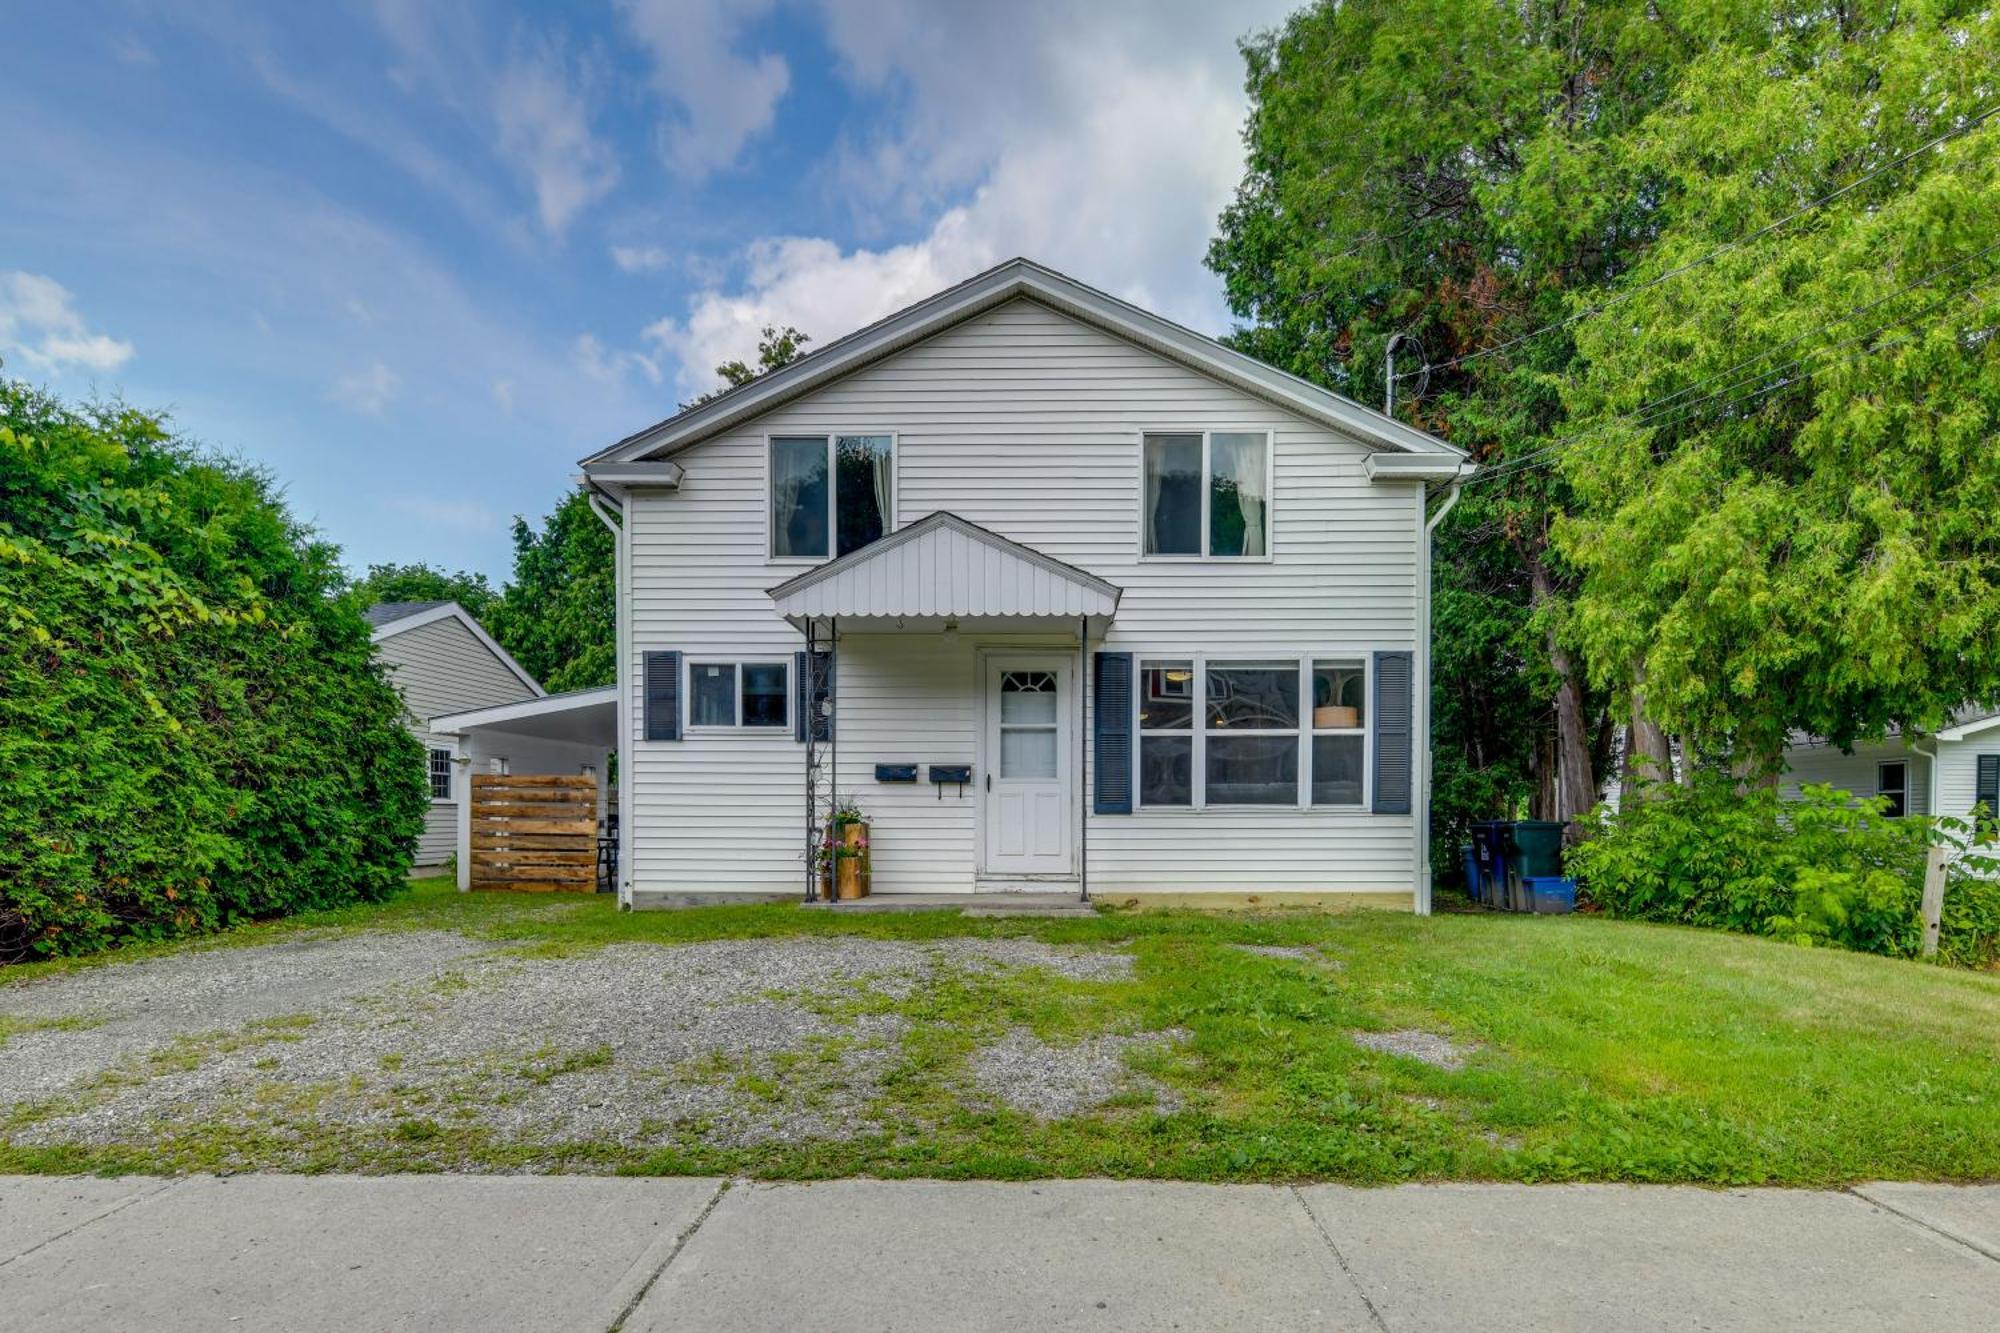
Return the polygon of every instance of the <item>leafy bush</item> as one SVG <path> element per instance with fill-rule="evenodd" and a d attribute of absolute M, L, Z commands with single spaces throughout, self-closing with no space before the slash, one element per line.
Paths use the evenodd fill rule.
<path fill-rule="evenodd" d="M 0 962 L 214 930 L 241 920 L 388 896 L 403 887 L 427 800 L 421 752 L 402 724 L 402 704 L 375 664 L 365 623 L 330 598 L 340 579 L 333 552 L 288 515 L 268 478 L 168 437 L 159 418 L 118 406 L 75 410 L 20 383 L 0 379 Z"/>
<path fill-rule="evenodd" d="M 1588 899 L 1615 915 L 1768 935 L 1810 945 L 1827 945 L 1908 958 L 1921 952 L 1921 890 L 1928 837 L 1954 837 L 1953 821 L 1889 818 L 1883 800 L 1859 800 L 1829 786 L 1807 786 L 1796 800 L 1784 800 L 1767 788 L 1740 792 L 1728 777 L 1703 773 L 1690 787 L 1654 786 L 1603 823 L 1601 833 L 1569 850 L 1566 867 L 1580 880 Z M 2000 955 L 2000 882 L 1982 875 L 1993 867 L 1986 858 L 1965 858 L 1954 864 L 1946 891 L 1940 952 L 1949 961 L 1981 965 Z"/>

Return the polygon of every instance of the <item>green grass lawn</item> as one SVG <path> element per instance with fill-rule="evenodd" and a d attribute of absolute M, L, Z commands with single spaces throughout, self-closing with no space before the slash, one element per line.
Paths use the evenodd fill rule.
<path fill-rule="evenodd" d="M 1724 935 L 1576 917 L 1159 913 L 1056 920 L 962 920 L 954 914 L 845 915 L 778 904 L 621 915 L 603 898 L 551 908 L 547 898 L 458 895 L 433 882 L 398 903 L 245 930 L 198 948 L 268 941 L 300 927 L 455 929 L 543 956 L 586 956 L 605 944 L 811 934 L 894 937 L 1015 936 L 1128 950 L 1137 962 L 1131 979 L 1081 981 L 1028 972 L 966 973 L 896 1000 L 858 994 L 856 1006 L 890 1007 L 910 1020 L 883 1108 L 899 1131 L 844 1140 L 637 1152 L 600 1147 L 461 1144 L 454 1165 L 672 1173 L 722 1171 L 790 1178 L 856 1174 L 1015 1178 L 1080 1174 L 1213 1180 L 1581 1179 L 1832 1185 L 1868 1178 L 2000 1179 L 2000 977 Z M 1022 1027 L 1057 1043 L 1107 1031 L 1182 1029 L 1185 1040 L 1138 1063 L 1177 1096 L 1177 1110 L 1117 1105 L 1070 1119 L 1040 1121 L 964 1097 L 964 1062 L 978 1043 Z M 1403 1029 L 1435 1033 L 1474 1049 L 1460 1070 L 1360 1047 L 1351 1033 Z M 0 1168 L 186 1166 L 186 1159 L 55 1157 L 0 1148 Z M 414 1163 L 380 1153 L 326 1159 L 329 1169 L 396 1168 Z M 1259 957 L 1232 944 L 1311 946 L 1312 959 Z M 0 979 L 80 965 L 68 962 L 0 973 Z"/>

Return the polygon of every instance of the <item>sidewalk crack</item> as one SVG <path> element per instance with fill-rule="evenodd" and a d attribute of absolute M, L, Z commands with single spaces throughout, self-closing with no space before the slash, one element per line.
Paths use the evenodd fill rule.
<path fill-rule="evenodd" d="M 621 1333 L 630 1318 L 687 1244 L 716 1208 L 735 1182 L 726 1178 L 719 1183 L 714 1193 L 691 1223 L 680 1232 L 671 1248 L 654 1271 L 639 1288 L 616 1318 L 607 1328 L 607 1333 Z"/>
<path fill-rule="evenodd" d="M 1374 1327 L 1388 1333 L 1388 1324 L 1364 1289 L 1330 1233 L 1296 1186 L 1289 1186 L 1290 1192 L 1312 1224 L 1365 1308 Z"/>
<path fill-rule="evenodd" d="M 152 1199 L 184 1183 L 189 1177 L 178 1177 L 155 1181 L 155 1188 L 137 1193 L 102 1211 L 85 1218 L 63 1231 L 48 1237 L 17 1253 L 0 1259 L 0 1268 L 34 1253 L 139 1203 Z"/>
<path fill-rule="evenodd" d="M 2000 1252 L 1981 1242 L 1926 1220 L 1869 1193 L 1860 1187 L 1849 1186 L 1842 1189 L 1841 1192 L 1889 1213 L 1922 1230 L 1971 1251 L 1988 1261 L 2000 1262 Z"/>

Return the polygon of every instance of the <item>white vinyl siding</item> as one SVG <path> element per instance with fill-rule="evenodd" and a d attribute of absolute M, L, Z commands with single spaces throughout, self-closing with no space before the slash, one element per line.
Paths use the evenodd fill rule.
<path fill-rule="evenodd" d="M 1825 783 L 1858 797 L 1871 798 L 1879 794 L 1880 764 L 1888 762 L 1907 762 L 1908 815 L 1930 814 L 1930 759 L 1906 747 L 1899 739 L 1858 745 L 1852 755 L 1844 755 L 1837 747 L 1816 743 L 1793 747 L 1783 754 L 1787 769 L 1779 785 L 1782 797 L 1796 799 L 1802 786 Z"/>
<path fill-rule="evenodd" d="M 447 617 L 378 639 L 375 650 L 405 702 L 412 731 L 426 750 L 426 772 L 430 748 L 452 748 L 453 738 L 432 736 L 421 727 L 430 717 L 534 698 L 534 691 L 455 617 Z M 456 836 L 456 799 L 432 802 L 425 812 L 425 827 L 418 844 L 416 864 L 422 866 L 441 864 L 454 852 Z"/>
<path fill-rule="evenodd" d="M 799 568 L 767 557 L 765 449 L 769 436 L 894 432 L 898 524 L 943 509 L 1124 588 L 1103 649 L 1153 657 L 1368 659 L 1375 650 L 1415 650 L 1421 487 L 1369 483 L 1363 445 L 1035 302 L 1021 298 L 675 456 L 686 472 L 679 492 L 635 492 L 631 501 L 630 658 L 624 678 L 637 690 L 641 653 L 655 649 L 741 660 L 802 650 L 803 638 L 775 614 L 767 591 Z M 976 795 L 873 783 L 876 762 L 974 763 L 979 718 L 970 629 L 952 646 L 931 635 L 908 635 L 872 653 L 859 636 L 844 637 L 838 661 L 840 787 L 869 809 L 876 890 L 972 888 Z M 638 892 L 803 891 L 803 750 L 785 737 L 713 733 L 631 747 L 633 888 Z M 1092 889 L 1410 891 L 1416 868 L 1416 819 L 1347 809 L 1292 807 L 1091 817 L 1087 825 Z M 1146 561 L 1136 539 L 1142 433 L 1164 429 L 1268 432 L 1273 445 L 1268 560 Z M 1052 643 L 1074 652 L 1074 633 Z"/>

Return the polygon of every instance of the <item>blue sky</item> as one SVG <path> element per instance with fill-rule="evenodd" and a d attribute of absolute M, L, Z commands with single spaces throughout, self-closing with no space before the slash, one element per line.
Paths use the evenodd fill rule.
<path fill-rule="evenodd" d="M 1228 322 L 1202 250 L 1241 170 L 1241 35 L 1281 20 L 1287 4 L 1132 0 L 990 4 L 932 0 L 631 0 L 570 6 L 390 0 L 341 7 L 183 2 L 17 6 L 0 59 L 0 353 L 7 370 L 71 395 L 114 395 L 169 411 L 186 433 L 272 469 L 297 510 L 343 547 L 351 569 L 393 559 L 508 573 L 510 516 L 546 513 L 582 455 L 664 416 L 712 383 L 717 360 L 752 354 L 762 324 L 793 323 L 823 342 L 1018 252 L 1212 333 Z"/>

